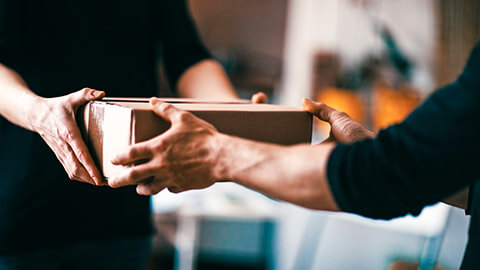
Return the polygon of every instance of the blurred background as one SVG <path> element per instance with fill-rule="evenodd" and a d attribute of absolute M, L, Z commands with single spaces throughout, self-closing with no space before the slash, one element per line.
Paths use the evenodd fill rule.
<path fill-rule="evenodd" d="M 245 98 L 260 90 L 268 95 L 271 103 L 299 106 L 302 97 L 308 97 L 345 111 L 353 118 L 375 131 L 400 121 L 424 99 L 436 89 L 454 80 L 461 71 L 470 52 L 480 35 L 480 2 L 475 0 L 452 1 L 448 0 L 250 0 L 234 1 L 212 0 L 189 0 L 190 9 L 204 43 L 225 68 L 241 96 Z M 377 221 L 346 214 L 335 214 L 308 210 L 272 200 L 250 190 L 228 183 L 221 183 L 202 191 L 192 191 L 177 195 L 164 191 L 152 198 L 157 230 L 149 269 L 418 269 L 458 269 L 465 248 L 468 219 L 463 210 L 439 204 L 427 208 L 417 217 L 410 216 L 388 221 Z M 329 126 L 318 121 L 315 125 L 313 143 L 319 143 L 328 136 Z"/>

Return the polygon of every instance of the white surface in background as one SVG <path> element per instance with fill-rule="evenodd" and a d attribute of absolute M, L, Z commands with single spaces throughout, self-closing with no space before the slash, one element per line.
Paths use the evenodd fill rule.
<path fill-rule="evenodd" d="M 403 217 L 390 220 L 377 220 L 369 219 L 356 215 L 340 213 L 335 215 L 336 218 L 347 220 L 353 223 L 360 223 L 376 228 L 386 230 L 390 230 L 402 233 L 423 235 L 427 237 L 439 235 L 444 231 L 447 221 L 450 207 L 442 203 L 440 203 L 432 206 L 425 207 L 419 216 L 415 217 L 410 215 Z"/>
<path fill-rule="evenodd" d="M 416 260 L 420 256 L 427 237 L 432 237 L 442 232 L 447 223 L 449 207 L 441 204 L 426 208 L 418 217 L 409 216 L 388 221 L 373 220 L 350 214 L 322 212 L 309 210 L 271 200 L 257 193 L 231 183 L 222 183 L 201 191 L 191 191 L 179 194 L 174 194 L 164 191 L 153 197 L 153 208 L 156 213 L 167 212 L 181 209 L 182 215 L 191 215 L 212 216 L 218 219 L 234 220 L 241 219 L 255 219 L 269 217 L 275 217 L 278 221 L 278 230 L 276 234 L 275 255 L 276 262 L 273 269 L 293 269 L 297 259 L 297 253 L 303 240 L 303 233 L 308 222 L 326 220 L 326 222 L 318 222 L 319 226 L 312 236 L 320 238 L 315 246 L 310 247 L 315 255 L 311 260 L 312 269 L 364 269 L 383 269 L 388 263 L 397 258 Z M 455 265 L 459 263 L 462 255 L 465 239 L 453 239 L 449 237 L 449 247 L 443 247 L 443 258 L 439 258 L 443 265 Z M 453 229 L 455 233 L 465 234 L 463 230 Z M 452 245 L 457 249 L 451 250 Z"/>
<path fill-rule="evenodd" d="M 442 204 L 425 208 L 418 217 L 409 216 L 398 218 L 388 221 L 367 219 L 356 215 L 341 213 L 332 213 L 308 210 L 289 205 L 278 208 L 281 210 L 280 225 L 277 242 L 279 247 L 277 258 L 276 269 L 285 270 L 295 269 L 297 252 L 302 244 L 302 234 L 308 222 L 317 222 L 323 218 L 327 221 L 312 233 L 312 237 L 320 236 L 317 244 L 308 248 L 316 250 L 314 258 L 299 258 L 314 260 L 311 264 L 313 269 L 385 269 L 392 260 L 400 258 L 414 260 L 418 260 L 422 252 L 426 239 L 443 233 L 448 223 L 450 207 Z M 451 251 L 454 255 L 443 260 L 443 264 L 456 265 L 463 253 L 464 240 L 450 240 L 450 242 L 461 242 L 456 245 L 460 250 Z M 464 233 L 460 227 L 460 234 Z"/>
<path fill-rule="evenodd" d="M 181 210 L 182 214 L 212 216 L 230 218 L 247 218 L 274 217 L 276 212 L 272 208 L 272 200 L 258 193 L 233 183 L 218 183 L 204 190 L 195 190 L 184 192 L 177 195 L 165 190 L 152 197 L 152 207 L 154 213 L 162 213 L 171 212 L 177 210 Z"/>
<path fill-rule="evenodd" d="M 451 212 L 449 216 L 449 219 L 442 244 L 438 260 L 438 263 L 446 269 L 459 269 L 462 261 L 468 238 L 468 229 L 470 222 L 470 216 L 466 215 L 464 210 L 459 208 L 451 207 Z"/>

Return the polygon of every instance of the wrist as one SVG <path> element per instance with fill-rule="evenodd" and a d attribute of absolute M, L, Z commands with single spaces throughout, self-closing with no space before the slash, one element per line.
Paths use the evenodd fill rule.
<path fill-rule="evenodd" d="M 29 95 L 25 100 L 25 106 L 23 106 L 23 111 L 25 122 L 24 127 L 32 131 L 37 132 L 38 123 L 42 121 L 44 113 L 43 112 L 46 107 L 46 99 L 36 95 Z"/>
<path fill-rule="evenodd" d="M 232 146 L 233 141 L 233 137 L 221 133 L 217 133 L 213 142 L 213 146 L 216 151 L 215 156 L 216 154 L 215 161 L 213 167 L 216 182 L 221 181 L 233 181 L 231 162 L 232 155 L 229 155 L 230 151 L 229 150 Z"/>

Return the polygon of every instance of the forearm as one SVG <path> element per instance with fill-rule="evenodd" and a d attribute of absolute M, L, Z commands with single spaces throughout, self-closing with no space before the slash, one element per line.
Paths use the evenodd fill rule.
<path fill-rule="evenodd" d="M 230 81 L 222 66 L 214 60 L 208 59 L 209 60 L 204 60 L 192 66 L 183 73 L 177 84 L 177 89 L 180 96 L 193 98 L 216 99 L 231 99 L 238 98 Z"/>
<path fill-rule="evenodd" d="M 309 145 L 299 145 L 288 147 L 255 142 L 234 137 L 223 135 L 219 143 L 220 147 L 219 160 L 221 172 L 227 179 L 271 197 L 309 208 L 323 210 L 338 210 L 329 188 L 326 178 L 326 166 L 329 155 L 335 144 L 325 144 L 313 147 Z"/>
<path fill-rule="evenodd" d="M 13 123 L 28 129 L 31 129 L 29 116 L 33 106 L 38 102 L 40 98 L 30 90 L 20 75 L 11 69 L 1 64 L 0 65 L 0 114 L 8 120 Z"/>

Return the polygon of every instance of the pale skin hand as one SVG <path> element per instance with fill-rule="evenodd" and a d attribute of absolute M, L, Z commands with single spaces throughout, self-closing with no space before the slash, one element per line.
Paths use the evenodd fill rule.
<path fill-rule="evenodd" d="M 97 185 L 104 184 L 100 173 L 83 141 L 75 120 L 75 113 L 78 107 L 89 101 L 101 98 L 105 95 L 104 92 L 86 88 L 67 96 L 55 98 L 42 98 L 33 93 L 28 87 L 19 74 L 5 66 L 0 64 L 0 114 L 13 123 L 40 134 L 40 135 L 54 152 L 57 157 L 62 164 L 70 178 Z M 179 92 L 185 96 L 197 97 L 201 94 L 209 93 L 224 98 L 237 98 L 232 86 L 221 66 L 213 60 L 205 60 L 189 69 L 180 79 Z M 252 102 L 257 103 L 266 102 L 266 96 L 262 93 L 257 93 L 252 98 Z M 199 90 L 209 89 L 210 92 L 203 92 Z"/>
<path fill-rule="evenodd" d="M 97 185 L 102 184 L 102 177 L 95 165 L 82 138 L 76 123 L 75 114 L 77 109 L 83 104 L 89 101 L 101 98 L 105 95 L 104 92 L 86 88 L 71 94 L 62 97 L 52 98 L 43 98 L 33 93 L 19 75 L 12 70 L 0 64 L 0 114 L 13 123 L 30 130 L 38 133 L 45 141 L 53 151 L 65 169 L 70 179 L 73 179 Z"/>
<path fill-rule="evenodd" d="M 62 164 L 70 179 L 97 185 L 103 184 L 102 177 L 91 156 L 83 140 L 79 129 L 77 125 L 75 115 L 78 108 L 82 105 L 90 101 L 101 98 L 106 94 L 104 92 L 86 88 L 65 96 L 53 98 L 43 98 L 39 99 L 35 107 L 36 114 L 30 117 L 30 129 L 38 133 L 53 151 L 58 159 Z"/>

